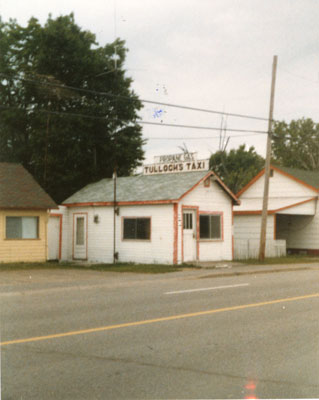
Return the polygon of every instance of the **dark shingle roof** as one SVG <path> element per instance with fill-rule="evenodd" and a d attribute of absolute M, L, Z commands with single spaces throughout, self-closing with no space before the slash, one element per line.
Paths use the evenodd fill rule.
<path fill-rule="evenodd" d="M 2 162 L 0 165 L 0 208 L 7 208 L 14 209 L 12 208 L 29 209 L 42 209 L 57 208 L 56 204 L 34 179 L 30 173 L 20 164 Z"/>
<path fill-rule="evenodd" d="M 121 177 L 117 178 L 117 188 L 116 193 L 118 202 L 154 201 L 169 200 L 174 200 L 178 199 L 186 192 L 190 189 L 209 173 L 209 171 L 202 171 L 200 172 L 194 172 L 176 173 L 159 175 L 142 175 L 126 177 Z M 113 179 L 108 178 L 86 186 L 64 201 L 63 204 L 98 202 L 113 202 L 113 190 L 114 184 Z"/>
<path fill-rule="evenodd" d="M 282 171 L 311 186 L 319 190 L 319 172 L 302 170 L 300 169 L 291 168 L 279 166 L 274 166 L 277 168 Z"/>

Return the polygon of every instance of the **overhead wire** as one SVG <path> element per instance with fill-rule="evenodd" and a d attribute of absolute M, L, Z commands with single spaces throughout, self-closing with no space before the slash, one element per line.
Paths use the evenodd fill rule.
<path fill-rule="evenodd" d="M 145 139 L 150 140 L 196 140 L 215 139 L 219 139 L 220 136 L 203 136 L 199 137 L 148 137 Z M 242 135 L 228 135 L 228 137 L 232 138 L 236 138 L 256 136 L 263 135 L 263 133 L 254 133 L 256 134 Z"/>
<path fill-rule="evenodd" d="M 241 114 L 215 110 L 203 108 L 194 107 L 170 103 L 166 103 L 153 100 L 144 99 L 136 98 L 143 103 L 158 105 L 176 108 L 187 110 L 223 115 L 231 117 L 243 118 L 256 120 L 267 121 L 268 123 L 268 118 L 250 115 Z M 15 79 L 28 82 L 35 83 L 40 85 L 57 87 L 72 90 L 90 94 L 98 95 L 115 98 L 128 100 L 133 101 L 132 97 L 120 95 L 115 94 L 107 92 L 102 92 L 89 89 L 80 88 L 72 86 L 59 84 L 50 82 L 45 82 L 28 78 L 16 76 L 12 76 L 7 74 L 0 73 L 0 76 L 11 79 Z"/>
<path fill-rule="evenodd" d="M 189 125 L 177 124 L 163 123 L 159 123 L 148 121 L 139 121 L 139 123 L 147 125 L 170 127 L 183 128 L 187 128 L 203 130 L 209 130 L 220 131 L 220 127 L 215 127 L 199 126 Z M 226 128 L 224 128 L 224 131 L 237 132 L 243 132 L 252 133 L 265 134 L 269 133 L 266 131 L 252 130 L 246 129 Z"/>
<path fill-rule="evenodd" d="M 12 109 L 31 113 L 38 112 L 55 115 L 62 115 L 74 117 L 80 117 L 99 120 L 107 120 L 107 117 L 103 116 L 95 116 L 86 114 L 72 113 L 68 112 L 56 111 L 41 109 L 32 109 L 7 106 L 0 105 L 0 109 L 8 109 L 6 110 Z M 156 126 L 167 127 L 184 128 L 202 130 L 207 130 L 220 131 L 220 127 L 197 126 L 191 125 L 177 124 L 163 123 L 159 123 L 148 121 L 143 121 L 136 120 L 137 124 L 151 125 Z M 223 130 L 230 132 L 252 133 L 260 135 L 261 134 L 267 134 L 267 131 L 252 130 L 246 129 L 226 128 Z M 252 136 L 251 134 L 246 136 Z"/>

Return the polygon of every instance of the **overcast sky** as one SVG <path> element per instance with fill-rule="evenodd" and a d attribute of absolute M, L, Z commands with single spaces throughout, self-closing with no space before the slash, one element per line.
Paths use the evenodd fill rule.
<path fill-rule="evenodd" d="M 140 98 L 195 107 L 268 118 L 273 55 L 278 55 L 278 63 L 274 115 L 275 119 L 290 121 L 304 117 L 319 121 L 319 0 L 89 0 L 0 0 L 0 14 L 4 22 L 13 17 L 24 26 L 32 15 L 44 24 L 50 12 L 55 17 L 73 12 L 77 25 L 96 34 L 98 43 L 102 46 L 114 40 L 115 36 L 125 40 L 129 51 L 126 64 L 127 74 L 134 79 L 133 87 Z M 147 162 L 153 161 L 153 156 L 179 152 L 179 147 L 185 143 L 190 151 L 197 151 L 199 158 L 206 158 L 219 149 L 219 131 L 143 125 L 143 136 L 149 139 L 145 149 Z M 145 104 L 141 116 L 143 121 L 214 127 L 221 127 L 221 115 L 181 110 L 165 106 Z M 227 150 L 235 148 L 244 143 L 248 146 L 254 146 L 261 155 L 265 155 L 266 135 L 260 134 L 227 132 L 230 138 Z M 267 131 L 267 122 L 227 117 L 227 128 Z"/>

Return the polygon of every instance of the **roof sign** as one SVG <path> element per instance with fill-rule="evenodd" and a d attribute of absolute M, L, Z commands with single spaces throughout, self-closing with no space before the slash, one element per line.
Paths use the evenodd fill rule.
<path fill-rule="evenodd" d="M 187 162 L 196 161 L 197 159 L 197 153 L 195 152 L 191 153 L 187 151 L 188 152 L 185 151 L 184 153 L 165 155 L 159 156 L 155 156 L 154 159 L 154 164 L 165 163 Z"/>
<path fill-rule="evenodd" d="M 143 165 L 143 174 L 146 175 L 162 174 L 173 173 L 185 172 L 204 171 L 209 169 L 209 160 L 190 160 L 188 161 L 168 162 L 164 162 L 147 165 Z"/>

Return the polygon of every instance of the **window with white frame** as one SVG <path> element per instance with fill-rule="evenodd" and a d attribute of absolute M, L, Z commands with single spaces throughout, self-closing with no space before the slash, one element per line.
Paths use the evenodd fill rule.
<path fill-rule="evenodd" d="M 150 218 L 140 218 L 124 217 L 123 220 L 123 239 L 126 240 L 150 240 L 150 230 L 151 222 Z"/>
<path fill-rule="evenodd" d="M 39 239 L 39 217 L 26 217 L 6 216 L 6 239 Z"/>
<path fill-rule="evenodd" d="M 220 214 L 203 214 L 199 216 L 200 229 L 200 239 L 205 239 L 218 240 L 222 239 L 222 215 Z"/>

